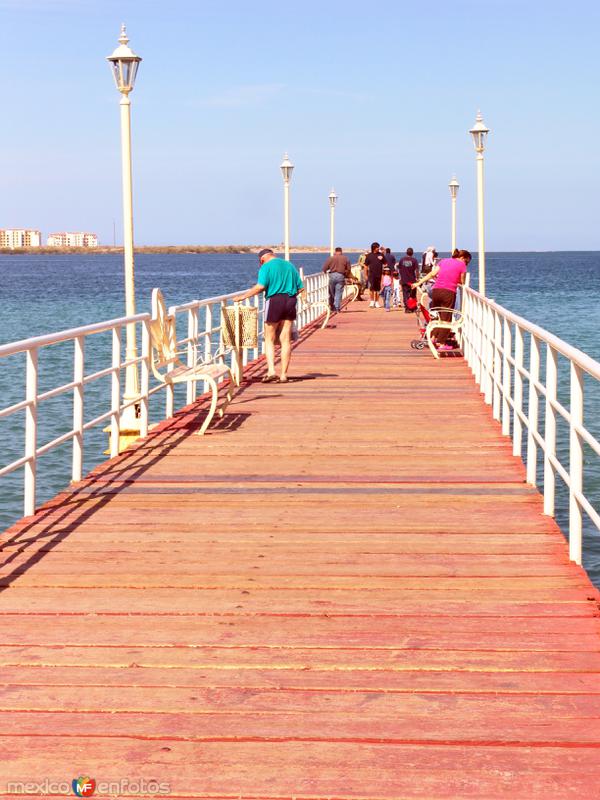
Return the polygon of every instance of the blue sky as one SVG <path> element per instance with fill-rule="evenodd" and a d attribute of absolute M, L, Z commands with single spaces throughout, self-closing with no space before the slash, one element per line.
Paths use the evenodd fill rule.
<path fill-rule="evenodd" d="M 598 51 L 600 3 L 583 0 L 463 0 L 422 2 L 333 0 L 314 2 L 161 0 L 0 0 L 0 60 L 4 102 L 0 150 L 0 227 L 98 231 L 102 242 L 112 244 L 114 218 L 121 239 L 119 101 L 105 58 L 115 47 L 121 22 L 126 22 L 133 49 L 144 58 L 132 98 L 136 243 L 142 244 L 271 243 L 282 239 L 282 181 L 278 166 L 286 149 L 296 166 L 292 184 L 292 243 L 320 245 L 328 242 L 328 194 L 333 184 L 338 192 L 337 238 L 344 247 L 363 246 L 375 238 L 393 247 L 449 247 L 450 203 L 447 184 L 454 171 L 460 183 L 458 212 L 459 246 L 476 249 L 474 150 L 467 132 L 479 107 L 491 131 L 486 151 L 486 242 L 489 250 L 600 249 Z"/>

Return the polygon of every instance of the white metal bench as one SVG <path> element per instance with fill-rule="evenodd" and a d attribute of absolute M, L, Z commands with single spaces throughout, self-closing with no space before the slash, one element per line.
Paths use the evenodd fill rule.
<path fill-rule="evenodd" d="M 429 348 L 436 359 L 440 359 L 440 355 L 432 339 L 433 330 L 441 329 L 445 329 L 450 331 L 454 336 L 460 349 L 462 346 L 462 329 L 464 321 L 464 315 L 459 310 L 440 307 L 429 308 L 431 318 L 426 328 L 425 335 Z M 439 314 L 444 312 L 451 315 L 451 320 L 443 320 L 439 319 Z"/>
<path fill-rule="evenodd" d="M 207 415 L 198 432 L 201 436 L 205 432 L 217 410 L 221 418 L 232 397 L 234 378 L 230 368 L 224 363 L 218 363 L 214 360 L 220 356 L 216 354 L 210 362 L 203 361 L 191 366 L 182 362 L 177 347 L 176 327 L 174 317 L 168 314 L 163 295 L 160 289 L 154 288 L 152 294 L 152 317 L 150 325 L 151 347 L 151 367 L 154 378 L 167 385 L 197 381 L 205 381 L 211 389 L 211 402 Z M 220 379 L 227 379 L 225 399 L 219 404 L 219 383 Z"/>

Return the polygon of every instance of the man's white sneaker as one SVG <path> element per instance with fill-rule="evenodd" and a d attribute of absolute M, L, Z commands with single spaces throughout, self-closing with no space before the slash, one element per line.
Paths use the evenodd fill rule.
<path fill-rule="evenodd" d="M 375 305 L 376 308 L 381 308 L 381 306 L 379 302 L 376 302 Z"/>
<path fill-rule="evenodd" d="M 375 307 L 375 303 L 374 301 L 370 301 L 369 306 L 371 308 Z"/>

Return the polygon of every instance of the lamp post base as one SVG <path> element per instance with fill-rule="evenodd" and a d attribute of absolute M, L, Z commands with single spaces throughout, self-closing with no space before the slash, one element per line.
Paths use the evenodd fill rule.
<path fill-rule="evenodd" d="M 121 417 L 118 444 L 118 453 L 120 454 L 128 447 L 141 437 L 140 403 L 135 403 L 135 405 L 129 405 L 125 410 Z M 109 425 L 102 430 L 108 434 L 109 441 L 107 450 L 103 453 L 110 456 L 114 452 L 112 448 L 112 439 L 111 426 Z M 124 396 L 124 401 L 127 402 L 128 398 Z"/>
<path fill-rule="evenodd" d="M 118 453 L 120 454 L 132 444 L 140 438 L 140 427 L 134 428 L 120 429 L 118 439 Z M 108 434 L 108 448 L 102 454 L 110 456 L 112 453 L 112 441 L 111 426 L 107 426 L 102 430 Z"/>

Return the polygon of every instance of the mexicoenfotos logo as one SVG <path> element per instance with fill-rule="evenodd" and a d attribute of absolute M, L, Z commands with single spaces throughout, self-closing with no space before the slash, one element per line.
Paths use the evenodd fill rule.
<path fill-rule="evenodd" d="M 91 797 L 94 793 L 96 789 L 96 781 L 88 776 L 80 776 L 72 780 L 72 787 L 74 794 L 78 797 Z"/>
<path fill-rule="evenodd" d="M 171 788 L 169 782 L 163 782 L 156 779 L 134 778 L 127 778 L 111 781 L 97 781 L 89 776 L 81 775 L 71 781 L 57 781 L 47 778 L 34 782 L 8 782 L 5 788 L 0 781 L 0 798 L 4 797 L 6 793 L 10 795 L 61 796 L 68 796 L 71 790 L 76 797 L 92 797 L 96 792 L 101 796 L 107 795 L 112 797 L 159 796 L 170 794 Z"/>

